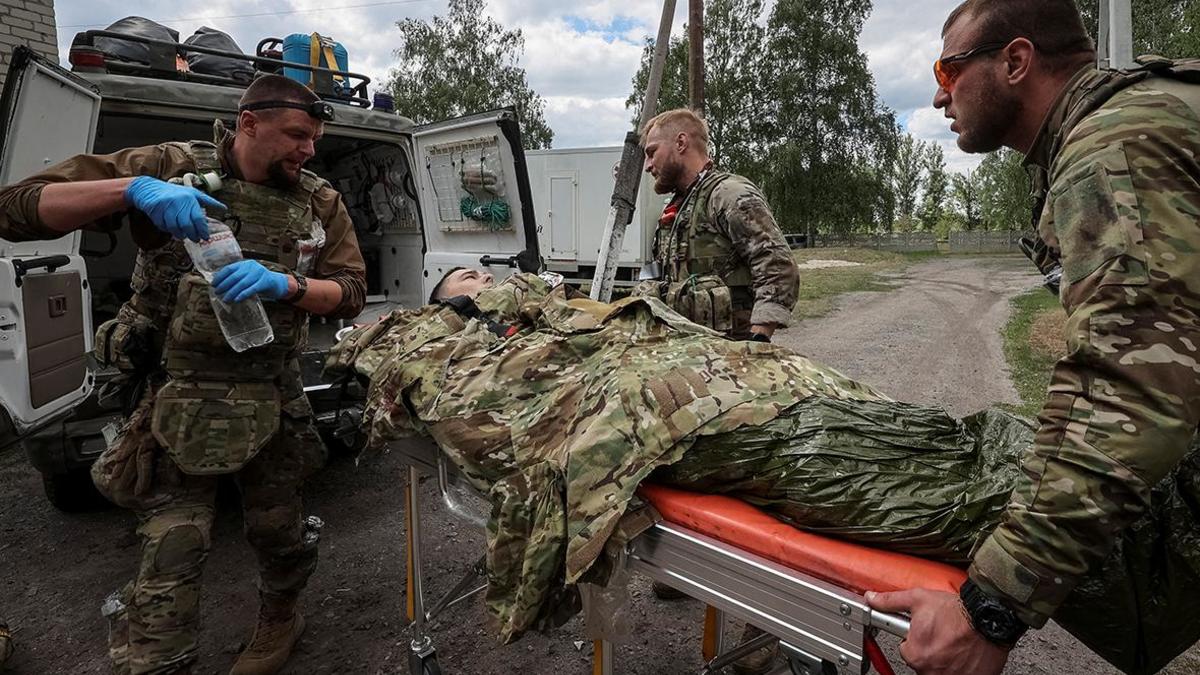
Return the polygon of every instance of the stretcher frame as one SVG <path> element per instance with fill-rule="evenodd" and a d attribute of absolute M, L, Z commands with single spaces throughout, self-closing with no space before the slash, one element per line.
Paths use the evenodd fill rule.
<path fill-rule="evenodd" d="M 700 674 L 713 673 L 777 637 L 793 673 L 809 675 L 837 672 L 865 672 L 867 662 L 886 674 L 892 673 L 873 639 L 879 630 L 904 639 L 910 627 L 907 618 L 872 610 L 861 595 L 673 523 L 661 521 L 629 542 L 626 549 L 628 567 L 707 604 L 701 646 L 705 665 Z M 406 553 L 406 610 L 410 631 L 409 675 L 442 675 L 428 625 L 440 613 L 485 590 L 483 557 L 477 560 L 449 592 L 428 607 L 424 596 L 420 498 L 418 484 L 422 472 L 435 477 L 443 503 L 457 518 L 483 529 L 487 521 L 458 501 L 453 492 L 453 470 L 437 446 L 430 439 L 414 438 L 391 445 L 408 467 L 405 505 Z M 732 648 L 726 644 L 724 625 L 729 616 L 754 625 L 769 634 Z M 593 675 L 613 675 L 616 668 L 612 643 L 596 640 L 593 655 Z"/>

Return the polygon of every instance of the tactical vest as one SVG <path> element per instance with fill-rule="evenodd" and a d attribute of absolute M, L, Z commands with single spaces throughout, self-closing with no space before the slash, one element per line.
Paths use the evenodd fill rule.
<path fill-rule="evenodd" d="M 716 188 L 733 175 L 725 172 L 710 171 L 684 200 L 672 225 L 657 242 L 655 256 L 662 267 L 665 279 L 658 294 L 666 304 L 693 322 L 736 337 L 745 337 L 749 330 L 749 319 L 753 304 L 752 276 L 747 262 L 738 257 L 729 238 L 716 233 L 714 228 L 704 226 L 713 224 L 708 202 Z"/>
<path fill-rule="evenodd" d="M 1067 110 L 1063 121 L 1052 139 L 1046 166 L 1051 167 L 1076 126 L 1099 109 L 1120 92 L 1153 77 L 1164 77 L 1187 83 L 1200 85 L 1200 59 L 1176 60 L 1151 55 L 1138 58 L 1139 67 L 1126 70 L 1102 70 L 1091 74 L 1078 84 L 1073 95 L 1079 99 Z M 1029 256 L 1044 274 L 1050 273 L 1058 263 L 1059 252 L 1050 250 L 1040 236 L 1039 227 L 1049 197 L 1050 179 L 1048 169 L 1035 166 L 1031 173 L 1033 204 L 1032 225 L 1034 244 Z"/>
<path fill-rule="evenodd" d="M 263 301 L 274 335 L 273 343 L 239 353 L 232 350 L 223 336 L 209 296 L 209 284 L 193 267 L 182 241 L 173 239 L 155 250 L 140 249 L 131 284 L 134 294 L 114 321 L 100 328 L 106 343 L 102 349 L 118 369 L 139 365 L 129 350 L 130 344 L 152 345 L 154 372 L 166 374 L 166 382 L 156 394 L 151 425 L 154 435 L 186 474 L 220 474 L 240 470 L 277 431 L 285 402 L 292 410 L 294 391 L 280 392 L 286 371 L 307 340 L 307 312 L 289 304 Z M 325 182 L 311 172 L 303 171 L 298 186 L 286 191 L 223 176 L 221 189 L 212 195 L 229 208 L 221 218 L 234 231 L 245 259 L 255 259 L 274 271 L 286 273 L 296 270 L 303 248 L 308 265 L 315 259 L 310 243 L 323 238 L 323 225 L 312 212 L 311 197 Z M 176 144 L 193 159 L 198 173 L 223 173 L 216 144 L 196 141 Z"/>

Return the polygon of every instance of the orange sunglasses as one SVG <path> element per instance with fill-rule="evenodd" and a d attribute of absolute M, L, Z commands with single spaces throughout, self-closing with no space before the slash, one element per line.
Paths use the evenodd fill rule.
<path fill-rule="evenodd" d="M 965 52 L 939 59 L 934 64 L 934 74 L 940 88 L 949 93 L 953 91 L 954 85 L 961 73 L 963 63 L 974 57 L 1004 49 L 1010 42 L 990 42 L 978 46 Z"/>

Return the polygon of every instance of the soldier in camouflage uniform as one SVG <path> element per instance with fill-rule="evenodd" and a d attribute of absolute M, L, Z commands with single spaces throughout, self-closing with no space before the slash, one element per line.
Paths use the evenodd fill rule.
<path fill-rule="evenodd" d="M 1094 67 L 1095 51 L 1071 0 L 969 0 L 956 9 L 945 24 L 943 56 L 935 67 L 940 87 L 933 103 L 951 118 L 962 150 L 983 153 L 1005 146 L 1024 152 L 1035 175 L 1037 250 L 1036 261 L 1043 271 L 1062 265 L 1061 301 L 1067 312 L 1068 355 L 1055 366 L 1035 443 L 1023 459 L 1023 472 L 999 527 L 977 546 L 962 597 L 918 591 L 876 596 L 872 603 L 880 609 L 912 611 L 912 629 L 900 652 L 920 673 L 1000 673 L 1012 644 L 1026 627 L 1039 627 L 1060 612 L 1083 576 L 1100 569 L 1107 553 L 1134 529 L 1129 525 L 1150 509 L 1151 487 L 1181 463 L 1200 423 L 1200 226 L 1200 65 L 1151 59 L 1137 72 L 1100 72 Z M 994 624 L 1008 624 L 1003 636 L 979 621 L 985 604 Z M 1181 480 L 1194 486 L 1197 477 L 1190 473 Z M 1200 550 L 1184 554 L 1195 561 Z"/>
<path fill-rule="evenodd" d="M 708 153 L 708 132 L 706 122 L 690 109 L 665 111 L 648 122 L 642 132 L 646 171 L 654 176 L 656 193 L 674 195 L 664 211 L 655 234 L 652 269 L 636 294 L 657 297 L 690 320 L 738 339 L 769 340 L 776 328 L 789 325 L 798 294 L 798 267 L 760 190 L 744 177 L 715 169 Z"/>
<path fill-rule="evenodd" d="M 134 579 L 104 604 L 110 620 L 110 651 L 117 673 L 189 673 L 197 656 L 200 578 L 209 547 L 218 476 L 232 474 L 241 489 L 246 534 L 259 559 L 260 608 L 254 636 L 232 670 L 239 675 L 278 672 L 305 626 L 296 601 L 317 563 L 317 520 L 303 518 L 300 491 L 303 481 L 324 463 L 325 450 L 313 426 L 296 359 L 306 339 L 309 314 L 352 318 L 360 312 L 365 296 L 364 265 L 351 222 L 338 194 L 323 180 L 303 168 L 324 128 L 316 96 L 303 86 L 277 75 L 256 79 L 243 96 L 235 135 L 217 123 L 217 142 L 166 143 L 99 156 L 79 155 L 0 191 L 0 235 L 11 240 L 50 239 L 83 227 L 112 227 L 128 216 L 139 251 L 132 281 L 133 297 L 97 331 L 97 359 L 121 371 L 130 415 L 92 470 L 98 488 L 116 503 L 136 511 L 142 558 Z M 246 259 L 216 271 L 210 289 L 227 303 L 262 296 L 275 339 L 268 345 L 236 353 L 226 342 L 209 299 L 210 285 L 192 266 L 182 238 L 201 240 L 209 235 L 204 210 L 232 226 Z M 166 181 L 189 174 L 220 176 L 221 186 L 210 194 Z"/>
<path fill-rule="evenodd" d="M 661 194 L 673 193 L 655 231 L 651 279 L 640 283 L 634 294 L 656 297 L 692 321 L 738 340 L 750 339 L 769 342 L 776 328 L 788 326 L 798 297 L 799 283 L 798 267 L 760 190 L 744 177 L 715 169 L 708 151 L 708 124 L 691 109 L 675 109 L 660 114 L 646 123 L 641 140 L 645 155 L 644 169 L 655 177 L 655 191 Z M 734 665 L 740 675 L 753 675 L 768 671 L 771 648 Z M 684 598 L 682 593 L 661 582 L 653 582 L 653 592 L 662 599 Z"/>

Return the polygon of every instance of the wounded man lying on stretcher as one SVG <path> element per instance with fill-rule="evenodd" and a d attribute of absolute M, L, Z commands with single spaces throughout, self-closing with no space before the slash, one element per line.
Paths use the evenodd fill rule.
<path fill-rule="evenodd" d="M 488 604 L 506 641 L 529 629 L 558 623 L 579 609 L 575 584 L 601 575 L 606 566 L 596 563 L 643 480 L 742 498 L 806 530 L 951 563 L 967 563 L 974 545 L 997 524 L 1018 474 L 1018 459 L 1033 437 L 1028 423 L 993 409 L 957 421 L 939 409 L 899 403 L 818 363 L 771 344 L 729 341 L 682 318 L 654 299 L 632 298 L 608 304 L 568 296 L 534 275 L 519 275 L 495 286 L 482 275 L 454 292 L 466 295 L 452 303 L 395 313 L 346 337 L 331 354 L 330 370 L 355 371 L 371 380 L 364 420 L 374 447 L 414 433 L 431 436 L 472 485 L 489 498 L 493 507 L 488 528 Z M 1121 539 L 1102 570 L 1082 583 L 1054 618 L 1088 645 L 1127 672 L 1152 672 L 1200 637 L 1200 481 L 1200 453 L 1194 452 L 1156 489 L 1148 514 Z"/>

